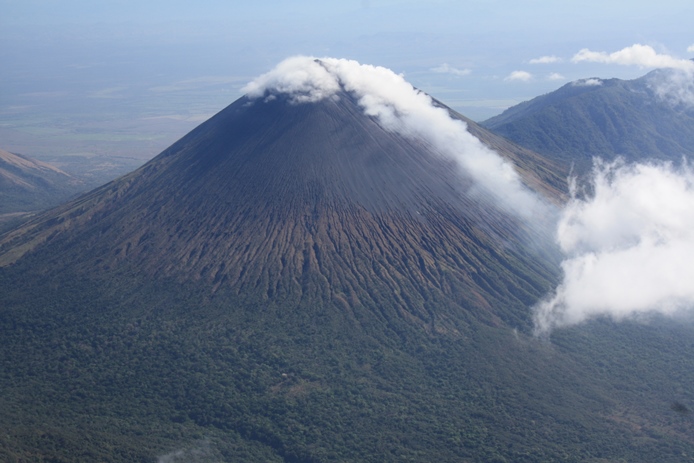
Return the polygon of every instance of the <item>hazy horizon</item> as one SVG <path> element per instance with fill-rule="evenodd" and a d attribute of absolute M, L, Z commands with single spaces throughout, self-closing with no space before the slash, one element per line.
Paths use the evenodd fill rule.
<path fill-rule="evenodd" d="M 0 148 L 47 160 L 100 158 L 135 165 L 149 159 L 204 120 L 241 96 L 241 88 L 288 56 L 307 55 L 346 58 L 390 68 L 417 87 L 474 120 L 485 120 L 520 102 L 554 90 L 570 81 L 591 77 L 632 79 L 653 69 L 646 65 L 571 60 L 583 49 L 611 53 L 639 43 L 652 47 L 657 53 L 682 59 L 691 57 L 694 40 L 688 19 L 694 16 L 694 8 L 684 2 L 632 3 L 628 9 L 603 2 L 576 2 L 557 4 L 546 1 L 488 1 L 460 2 L 352 1 L 333 5 L 314 2 L 236 2 L 206 1 L 195 6 L 182 2 L 112 0 L 95 4 L 83 0 L 0 2 L 0 54 L 6 70 L 0 78 Z"/>

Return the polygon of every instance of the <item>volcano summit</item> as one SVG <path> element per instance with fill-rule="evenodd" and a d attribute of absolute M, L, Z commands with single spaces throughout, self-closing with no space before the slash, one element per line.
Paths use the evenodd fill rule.
<path fill-rule="evenodd" d="M 247 86 L 242 97 L 136 171 L 49 212 L 0 237 L 0 319 L 2 375 L 0 454 L 5 460 L 99 461 L 236 461 L 318 462 L 323 461 L 581 461 L 645 455 L 672 462 L 694 447 L 689 421 L 666 421 L 660 408 L 638 402 L 646 395 L 669 393 L 652 386 L 671 372 L 667 367 L 642 383 L 650 389 L 617 394 L 605 371 L 634 375 L 653 364 L 648 359 L 630 362 L 629 373 L 587 334 L 558 338 L 564 347 L 555 348 L 532 339 L 530 307 L 558 280 L 558 261 L 546 228 L 564 195 L 564 168 L 491 134 L 408 84 L 389 70 L 341 59 L 291 58 Z M 639 429 L 659 429 L 672 452 L 641 437 L 633 422 L 638 415 Z M 632 352 L 649 349 L 661 339 L 640 333 Z M 672 365 L 673 352 L 660 352 L 662 365 Z"/>

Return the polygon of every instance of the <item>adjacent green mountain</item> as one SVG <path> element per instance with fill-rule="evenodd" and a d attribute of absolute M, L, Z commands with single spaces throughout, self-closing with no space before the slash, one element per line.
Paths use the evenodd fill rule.
<path fill-rule="evenodd" d="M 656 70 L 640 78 L 632 80 L 608 79 L 585 79 L 570 83 L 553 92 L 509 108 L 500 115 L 484 121 L 481 125 L 512 141 L 565 164 L 573 164 L 579 171 L 590 167 L 593 156 L 609 160 L 621 156 L 634 161 L 655 159 L 679 162 L 684 158 L 694 156 L 694 107 L 670 92 L 682 85 L 677 82 L 676 71 Z"/>
<path fill-rule="evenodd" d="M 688 411 L 694 401 L 691 350 L 694 337 L 686 324 L 626 325 L 619 330 L 607 322 L 557 334 L 551 345 L 531 338 L 530 308 L 559 278 L 558 258 L 540 218 L 530 222 L 502 205 L 451 160 L 422 139 L 389 130 L 365 112 L 351 92 L 341 91 L 335 97 L 301 104 L 285 98 L 241 98 L 136 171 L 42 215 L 0 237 L 0 458 L 4 461 L 237 461 L 288 462 L 515 461 L 689 461 L 694 453 L 694 427 Z M 525 184 L 550 204 L 561 201 L 565 173 L 554 163 L 470 124 L 467 129 L 515 165 Z"/>

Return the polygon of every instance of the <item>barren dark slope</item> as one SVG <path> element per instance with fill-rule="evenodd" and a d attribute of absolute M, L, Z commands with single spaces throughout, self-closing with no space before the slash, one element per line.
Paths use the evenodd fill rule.
<path fill-rule="evenodd" d="M 340 301 L 377 303 L 375 294 L 384 289 L 408 315 L 433 326 L 444 314 L 429 313 L 424 300 L 442 298 L 490 317 L 517 317 L 508 310 L 509 301 L 526 305 L 548 287 L 549 267 L 526 252 L 526 245 L 534 237 L 518 218 L 497 208 L 490 197 L 468 191 L 472 183 L 451 161 L 418 141 L 384 130 L 374 119 L 367 117 L 346 92 L 339 99 L 295 106 L 280 98 L 272 102 L 252 101 L 243 98 L 189 134 L 143 168 L 41 218 L 3 238 L 1 262 L 10 263 L 28 249 L 41 254 L 46 265 L 79 267 L 89 272 L 128 265 L 152 275 L 202 280 L 243 293 L 253 292 L 264 298 L 312 298 L 317 303 Z M 555 187 L 527 171 L 528 182 L 544 192 L 553 191 Z M 507 151 L 508 155 L 529 164 L 515 152 Z"/>

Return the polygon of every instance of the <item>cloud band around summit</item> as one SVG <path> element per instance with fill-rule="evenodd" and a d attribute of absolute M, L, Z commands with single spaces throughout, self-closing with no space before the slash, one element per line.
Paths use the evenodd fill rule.
<path fill-rule="evenodd" d="M 522 217 L 531 217 L 541 212 L 545 207 L 539 197 L 523 185 L 512 164 L 490 149 L 468 132 L 465 122 L 451 118 L 447 110 L 436 106 L 428 95 L 416 89 L 401 76 L 384 67 L 361 64 L 352 60 L 299 56 L 285 59 L 269 72 L 258 77 L 242 89 L 251 98 L 269 97 L 275 94 L 287 94 L 291 102 L 297 104 L 315 102 L 331 97 L 343 90 L 355 95 L 365 114 L 377 119 L 384 128 L 407 137 L 425 140 L 440 153 L 453 159 L 484 189 L 499 200 L 501 205 Z"/>

